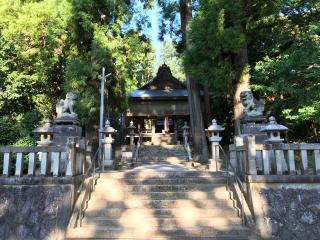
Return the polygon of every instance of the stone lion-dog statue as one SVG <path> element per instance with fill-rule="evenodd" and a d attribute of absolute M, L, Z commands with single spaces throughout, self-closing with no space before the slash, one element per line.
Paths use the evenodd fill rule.
<path fill-rule="evenodd" d="M 56 108 L 57 118 L 60 119 L 77 119 L 78 117 L 78 115 L 74 112 L 74 108 L 76 104 L 78 101 L 78 94 L 75 92 L 68 92 L 65 99 L 62 99 L 57 103 Z"/>
<path fill-rule="evenodd" d="M 264 106 L 264 102 L 262 99 L 260 100 L 259 101 L 254 98 L 252 92 L 250 91 L 244 91 L 240 93 L 240 99 L 244 108 L 243 112 L 245 116 L 252 117 L 263 116 Z"/>

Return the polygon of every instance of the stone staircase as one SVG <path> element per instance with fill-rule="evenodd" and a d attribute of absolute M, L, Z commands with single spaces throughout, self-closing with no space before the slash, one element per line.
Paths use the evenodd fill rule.
<path fill-rule="evenodd" d="M 182 151 L 180 146 L 167 146 L 162 148 L 149 146 L 141 149 L 141 161 L 142 166 L 121 172 L 114 171 L 101 174 L 94 192 L 86 210 L 81 227 L 67 231 L 66 239 L 218 239 L 223 240 L 240 239 L 257 239 L 252 237 L 249 229 L 242 225 L 238 210 L 235 206 L 235 202 L 230 198 L 231 194 L 225 189 L 226 177 L 225 173 L 216 173 L 202 172 L 188 169 L 181 165 L 169 163 L 168 158 L 172 157 L 179 158 Z"/>

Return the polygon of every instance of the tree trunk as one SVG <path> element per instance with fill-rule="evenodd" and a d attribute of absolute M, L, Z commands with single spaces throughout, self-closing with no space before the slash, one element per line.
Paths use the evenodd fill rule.
<path fill-rule="evenodd" d="M 192 136 L 194 151 L 194 160 L 201 162 L 207 162 L 208 158 L 208 152 L 206 138 L 204 128 L 202 112 L 201 107 L 200 95 L 200 91 L 198 83 L 193 79 L 189 76 L 186 76 L 187 83 L 188 97 L 190 112 L 190 124 Z M 181 29 L 182 35 L 183 46 L 185 50 L 191 48 L 191 46 L 188 42 L 188 38 L 187 35 L 190 21 L 192 17 L 192 7 L 191 0 L 180 0 Z"/>
<path fill-rule="evenodd" d="M 237 83 L 234 96 L 234 109 L 235 131 L 235 135 L 239 135 L 240 133 L 240 127 L 243 108 L 240 98 L 240 92 L 250 90 L 249 86 L 250 84 L 250 76 L 249 71 L 247 68 L 248 64 L 249 65 L 247 49 L 247 45 L 244 45 L 242 49 L 238 55 L 236 56 L 235 61 L 238 68 L 239 69 L 236 76 L 237 80 Z"/>

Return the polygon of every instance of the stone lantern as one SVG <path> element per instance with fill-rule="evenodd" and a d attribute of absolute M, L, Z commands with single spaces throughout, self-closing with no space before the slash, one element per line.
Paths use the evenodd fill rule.
<path fill-rule="evenodd" d="M 209 159 L 209 169 L 217 171 L 221 169 L 221 161 L 219 157 L 219 144 L 222 139 L 222 137 L 220 137 L 220 132 L 225 130 L 219 125 L 218 125 L 216 120 L 214 118 L 212 121 L 212 124 L 205 130 L 208 134 L 208 138 L 211 143 L 212 157 L 213 158 Z"/>
<path fill-rule="evenodd" d="M 102 167 L 104 172 L 104 167 L 106 166 L 108 167 L 113 166 L 112 151 L 112 144 L 114 141 L 113 134 L 117 132 L 114 128 L 110 126 L 110 124 L 109 120 L 106 120 L 105 125 L 105 126 L 100 132 L 102 135 L 102 139 L 101 141 L 104 147 L 103 148 L 103 156 Z"/>
<path fill-rule="evenodd" d="M 131 121 L 129 127 L 127 128 L 129 132 L 130 140 L 130 144 L 131 146 L 134 145 L 135 128 L 137 128 L 133 125 L 133 121 Z"/>
<path fill-rule="evenodd" d="M 283 125 L 277 123 L 275 117 L 271 116 L 268 123 L 265 127 L 261 129 L 261 132 L 263 132 L 267 133 L 268 138 L 264 141 L 267 143 L 281 143 L 285 140 L 281 138 L 281 132 L 287 132 L 288 130 L 288 128 Z"/>
<path fill-rule="evenodd" d="M 33 129 L 33 133 L 40 134 L 40 141 L 37 141 L 37 145 L 40 146 L 49 146 L 54 144 L 53 139 L 54 129 L 53 129 L 51 120 L 46 120 L 45 124 L 41 127 L 39 127 L 34 130 Z"/>

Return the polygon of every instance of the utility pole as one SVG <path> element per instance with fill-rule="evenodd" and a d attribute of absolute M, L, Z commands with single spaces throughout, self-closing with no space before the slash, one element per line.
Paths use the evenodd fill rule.
<path fill-rule="evenodd" d="M 101 86 L 100 89 L 100 114 L 99 131 L 99 150 L 100 148 L 98 155 L 99 153 L 99 161 L 102 161 L 102 150 L 101 152 L 102 142 L 103 135 L 102 132 L 103 128 L 104 104 L 104 91 L 105 75 L 105 67 L 103 67 L 102 70 Z"/>

